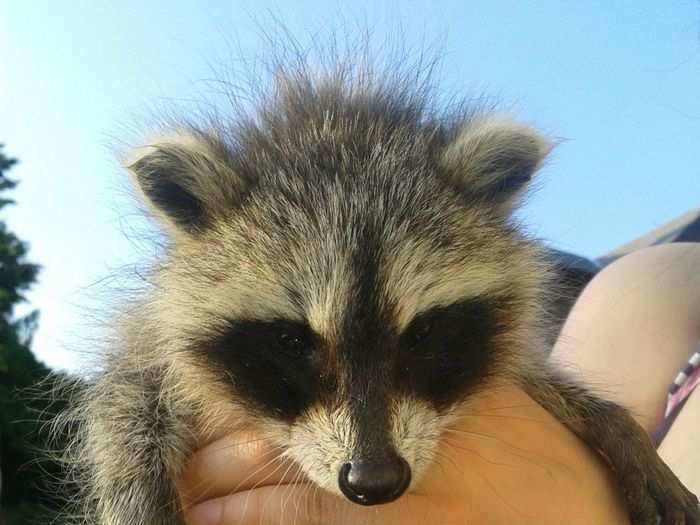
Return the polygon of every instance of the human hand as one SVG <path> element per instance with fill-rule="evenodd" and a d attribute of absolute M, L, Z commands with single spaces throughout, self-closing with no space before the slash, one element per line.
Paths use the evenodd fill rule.
<path fill-rule="evenodd" d="M 419 482 L 395 502 L 383 506 L 363 507 L 321 490 L 304 478 L 295 465 L 279 457 L 279 452 L 252 434 L 228 436 L 205 446 L 194 455 L 181 480 L 180 490 L 189 525 L 425 525 L 461 525 L 466 524 L 495 525 L 531 524 L 544 525 L 620 525 L 629 523 L 621 500 L 605 467 L 598 457 L 548 413 L 518 388 L 507 386 L 490 390 L 474 398 L 459 419 L 444 435 L 433 464 Z"/>

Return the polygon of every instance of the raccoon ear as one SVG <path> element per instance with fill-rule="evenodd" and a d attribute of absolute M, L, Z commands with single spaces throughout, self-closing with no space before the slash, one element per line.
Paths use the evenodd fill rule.
<path fill-rule="evenodd" d="M 492 204 L 500 213 L 509 213 L 513 208 L 554 144 L 529 127 L 506 119 L 490 118 L 476 120 L 466 123 L 458 133 L 455 139 L 444 151 L 442 161 L 449 177 L 462 193 L 471 198 L 482 200 L 488 204 Z"/>
<path fill-rule="evenodd" d="M 215 217 L 229 210 L 239 202 L 246 185 L 242 179 L 234 173 L 227 161 L 229 154 L 225 146 L 214 136 L 204 132 L 187 130 L 162 138 L 134 151 L 127 165 L 137 185 L 157 215 L 172 230 L 194 234 L 205 229 Z"/>

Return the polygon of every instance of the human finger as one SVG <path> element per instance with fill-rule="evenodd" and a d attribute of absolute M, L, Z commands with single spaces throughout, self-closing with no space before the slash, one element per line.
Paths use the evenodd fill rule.
<path fill-rule="evenodd" d="M 186 508 L 203 501 L 266 485 L 278 485 L 293 480 L 299 476 L 299 470 L 291 461 L 281 456 L 281 450 L 272 446 L 266 441 L 251 433 L 228 435 L 202 448 L 192 456 L 181 477 L 178 487 L 183 504 Z"/>
<path fill-rule="evenodd" d="M 426 523 L 437 525 L 447 524 L 439 507 L 423 496 L 408 494 L 392 504 L 370 507 L 365 507 L 350 503 L 338 496 L 328 493 L 309 483 L 268 486 L 209 501 L 195 507 L 187 514 L 187 524 L 192 525 L 326 525 L 422 525 Z"/>

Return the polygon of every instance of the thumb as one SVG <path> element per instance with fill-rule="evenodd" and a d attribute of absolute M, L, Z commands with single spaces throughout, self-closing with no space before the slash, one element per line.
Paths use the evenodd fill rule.
<path fill-rule="evenodd" d="M 363 507 L 349 502 L 340 497 L 322 490 L 312 484 L 293 484 L 289 485 L 267 486 L 208 501 L 191 509 L 187 515 L 187 524 L 192 525 L 390 525 L 421 525 L 427 523 L 441 525 L 438 517 L 440 513 L 438 506 L 425 501 L 427 497 L 409 493 L 397 501 L 386 505 L 370 507 Z"/>

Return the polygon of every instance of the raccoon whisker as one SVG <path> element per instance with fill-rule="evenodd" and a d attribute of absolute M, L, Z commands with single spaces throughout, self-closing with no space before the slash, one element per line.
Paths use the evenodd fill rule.
<path fill-rule="evenodd" d="M 246 441 L 238 442 L 223 446 L 218 450 L 226 450 L 240 448 L 243 446 L 257 443 L 262 442 L 270 442 L 264 438 L 259 438 L 257 439 L 253 439 Z M 283 455 L 284 449 L 279 446 L 275 446 L 270 448 L 270 452 L 278 452 L 279 456 Z"/>
<path fill-rule="evenodd" d="M 211 485 L 208 484 L 208 480 L 202 479 L 188 491 L 192 494 L 203 494 Z M 240 486 L 262 469 L 263 469 L 277 458 L 273 458 L 264 465 L 248 475 L 247 477 L 240 481 L 236 488 L 229 492 L 228 495 L 234 494 Z M 188 498 L 188 501 L 180 501 L 185 511 L 201 502 L 199 498 L 201 497 Z M 258 439 L 229 445 L 220 448 L 219 450 L 227 450 L 237 448 L 241 445 L 246 445 L 253 442 L 259 441 Z"/>
<path fill-rule="evenodd" d="M 499 444 L 504 445 L 510 449 L 510 453 L 515 456 L 532 462 L 533 455 L 528 453 L 526 450 L 512 444 L 494 436 L 470 431 L 463 431 L 446 429 L 446 432 L 459 435 L 460 438 L 470 437 L 473 438 L 493 440 L 498 442 Z M 540 455 L 534 455 L 534 457 L 544 457 Z"/>
<path fill-rule="evenodd" d="M 315 516 L 311 509 L 309 505 L 314 505 L 320 489 L 318 483 L 310 483 L 308 486 L 308 492 L 310 492 L 309 496 L 303 498 L 304 502 L 304 514 L 307 516 Z"/>
<path fill-rule="evenodd" d="M 312 503 L 312 500 L 316 495 L 318 489 L 318 485 L 312 482 L 306 483 L 299 483 L 299 481 L 303 476 L 303 471 L 299 471 L 299 478 L 294 482 L 297 486 L 301 485 L 304 487 L 304 491 L 301 495 L 301 499 L 305 507 L 305 512 L 306 516 L 310 516 L 311 512 L 308 506 Z M 299 497 L 295 501 L 295 514 L 294 523 L 296 523 L 299 517 L 300 503 Z"/>
<path fill-rule="evenodd" d="M 258 438 L 256 439 L 252 439 L 245 441 L 236 441 L 235 443 L 227 444 L 217 448 L 217 451 L 227 451 L 232 450 L 236 451 L 246 446 L 262 442 L 269 442 L 264 438 Z M 270 453 L 275 453 L 274 457 L 270 459 L 267 463 L 259 468 L 265 468 L 271 462 L 283 456 L 284 451 L 282 447 L 276 446 L 270 447 Z M 254 475 L 261 469 L 258 469 L 249 475 Z M 239 483 L 244 483 L 250 478 L 246 478 Z"/>
<path fill-rule="evenodd" d="M 468 452 L 478 457 L 483 461 L 492 465 L 499 466 L 516 468 L 516 465 L 510 463 L 500 462 L 493 461 L 488 459 L 484 456 L 478 452 L 468 447 L 463 446 L 456 441 L 450 440 L 449 438 L 444 440 L 444 443 L 451 448 L 456 449 L 460 451 Z M 453 458 L 449 458 L 454 462 L 455 466 L 457 465 Z"/>
<path fill-rule="evenodd" d="M 490 412 L 491 411 L 496 411 L 514 409 L 525 409 L 531 407 L 531 406 L 532 405 L 523 403 L 523 404 L 506 405 L 502 405 L 493 407 L 489 407 Z M 476 413 L 474 412 L 470 410 L 469 413 Z"/>
<path fill-rule="evenodd" d="M 284 462 L 279 465 L 270 473 L 264 478 L 250 488 L 246 490 L 246 496 L 244 504 L 242 516 L 245 516 L 249 503 L 251 495 L 255 489 L 259 488 L 266 481 L 284 465 Z M 234 489 L 229 493 L 230 495 L 235 494 L 237 489 Z M 292 466 L 290 464 L 284 474 L 286 474 Z M 279 485 L 278 483 L 273 490 L 273 493 Z M 263 469 L 260 468 L 255 471 L 258 472 Z M 265 465 L 268 465 L 272 462 L 269 462 Z M 250 479 L 249 475 L 246 479 Z M 243 483 L 239 483 L 239 487 L 240 485 Z"/>
<path fill-rule="evenodd" d="M 165 511 L 170 508 L 174 505 L 182 506 L 182 510 L 186 510 L 192 506 L 188 507 L 184 505 L 183 499 L 180 495 L 176 495 L 171 498 L 163 500 L 158 509 L 160 511 Z M 78 523 L 83 523 L 82 521 Z M 87 521 L 84 522 L 87 523 Z"/>
<path fill-rule="evenodd" d="M 300 503 L 297 498 L 294 502 L 294 517 L 292 525 L 296 525 L 299 517 L 299 509 Z M 298 473 L 290 487 L 289 492 L 289 496 L 285 500 L 283 506 L 286 506 L 288 500 L 292 493 L 293 488 L 297 486 L 297 483 L 301 476 Z M 301 497 L 304 497 L 305 495 L 310 489 L 307 488 L 302 494 Z M 282 525 L 281 521 L 279 525 Z M 284 512 L 281 514 L 284 515 Z"/>
<path fill-rule="evenodd" d="M 273 488 L 270 494 L 267 499 L 272 498 L 280 488 L 280 487 L 284 486 L 287 492 L 291 492 L 292 489 L 290 488 L 293 484 L 286 483 L 282 484 L 277 483 Z M 282 478 L 288 475 L 291 470 L 296 465 L 290 460 L 288 460 L 288 464 L 282 476 Z M 285 515 L 284 511 L 287 503 L 287 499 L 283 499 L 282 504 L 282 515 Z"/>
<path fill-rule="evenodd" d="M 290 499 L 293 494 L 294 488 L 298 486 L 302 475 L 301 471 L 297 471 L 293 479 L 289 484 L 287 488 L 288 494 L 284 497 L 282 505 L 282 516 L 286 515 L 285 509 L 289 503 Z M 299 504 L 297 500 L 295 507 L 295 515 L 293 523 L 295 525 L 298 517 Z M 282 525 L 282 523 L 279 524 Z"/>
<path fill-rule="evenodd" d="M 315 484 L 314 488 L 313 497 L 314 499 L 309 503 L 318 505 L 318 510 L 320 515 L 322 509 L 321 505 L 322 500 L 321 499 L 323 490 L 322 489 L 319 485 Z M 313 508 L 311 512 L 313 513 Z M 315 502 L 318 501 L 318 503 Z"/>
<path fill-rule="evenodd" d="M 275 462 L 281 459 L 283 460 L 274 470 L 269 473 L 249 490 L 259 487 L 263 484 L 282 468 L 287 460 L 282 454 L 278 454 L 253 471 L 236 485 L 229 493 L 229 495 L 235 494 L 241 486 L 245 484 L 249 480 L 254 477 L 259 473 L 264 470 Z"/>
<path fill-rule="evenodd" d="M 279 485 L 275 485 L 266 500 L 266 504 L 262 508 L 264 509 L 268 501 L 276 499 L 274 498 L 278 490 L 282 489 L 281 490 L 280 498 L 282 503 L 281 504 L 279 515 L 280 516 L 279 525 L 283 525 L 282 520 L 287 514 L 287 510 L 288 498 L 292 490 L 292 486 L 288 485 L 283 486 Z M 260 515 L 264 515 L 264 510 L 262 510 Z"/>
<path fill-rule="evenodd" d="M 508 503 L 490 480 L 478 469 L 471 470 L 483 481 L 487 484 L 493 493 L 509 508 L 518 515 L 522 515 L 523 514 L 512 506 L 512 505 Z M 499 463 L 488 460 L 482 455 L 475 451 L 466 447 L 457 446 L 453 443 L 446 440 L 444 444 L 471 453 L 478 457 L 485 462 L 493 465 L 502 466 L 514 467 L 514 465 Z M 439 454 L 435 457 L 442 460 L 445 456 L 443 454 Z"/>
<path fill-rule="evenodd" d="M 488 434 L 473 431 L 469 430 L 464 430 L 449 428 L 445 428 L 444 432 L 460 436 L 461 437 L 469 437 L 492 440 L 497 442 L 510 448 L 518 451 L 523 453 L 527 453 L 527 451 L 513 444 L 495 436 Z"/>
<path fill-rule="evenodd" d="M 459 442 L 448 438 L 444 440 L 445 445 L 457 450 L 467 452 L 472 454 L 478 457 L 483 461 L 492 465 L 513 467 L 515 466 L 508 463 L 495 462 L 486 458 L 486 457 L 475 450 L 464 446 Z M 454 462 L 454 459 L 451 460 Z"/>
<path fill-rule="evenodd" d="M 308 494 L 311 489 L 312 483 L 306 482 L 302 483 L 303 475 L 303 471 L 299 470 L 295 475 L 291 482 L 283 484 L 287 494 L 283 496 L 281 517 L 281 521 L 287 516 L 287 508 L 291 501 L 294 506 L 294 517 L 293 524 L 296 524 L 299 516 L 300 498 L 306 500 Z M 304 490 L 293 499 L 295 489 L 300 487 Z M 278 485 L 273 491 L 277 490 L 282 485 Z M 280 525 L 284 524 L 280 521 Z"/>
<path fill-rule="evenodd" d="M 477 474 L 489 487 L 496 496 L 512 511 L 519 516 L 524 517 L 524 514 L 507 501 L 497 489 L 494 485 L 487 477 L 477 470 L 474 470 Z"/>
<path fill-rule="evenodd" d="M 248 489 L 246 496 L 243 508 L 243 512 L 242 512 L 241 516 L 245 518 L 251 494 L 253 489 L 249 490 Z"/>
<path fill-rule="evenodd" d="M 536 418 L 532 418 L 521 416 L 516 416 L 496 414 L 491 414 L 487 412 L 472 412 L 474 413 L 463 414 L 459 417 L 464 418 L 470 417 L 475 418 L 482 418 L 484 417 L 509 419 L 525 421 L 544 424 L 548 424 L 552 422 Z"/>
<path fill-rule="evenodd" d="M 490 406 L 483 412 L 497 412 L 505 410 L 522 410 L 530 408 L 533 405 L 524 403 L 522 404 L 504 405 Z M 481 413 L 481 411 L 469 409 L 463 411 L 458 415 L 468 414 Z"/>
<path fill-rule="evenodd" d="M 450 429 L 445 429 L 445 431 L 451 433 L 459 435 L 460 438 L 470 437 L 474 438 L 494 440 L 501 444 L 506 446 L 511 449 L 510 454 L 520 458 L 544 470 L 551 477 L 552 475 L 550 470 L 545 466 L 537 462 L 533 458 L 543 460 L 550 463 L 561 466 L 566 466 L 559 462 L 540 454 L 530 454 L 525 450 L 501 439 L 491 435 L 468 431 L 462 431 Z M 458 446 L 453 443 L 452 446 L 459 448 Z M 449 437 L 444 436 L 443 439 L 449 439 Z"/>
<path fill-rule="evenodd" d="M 437 459 L 443 459 L 448 461 L 451 463 L 455 470 L 459 470 L 459 467 L 457 463 L 453 458 L 441 451 L 435 451 L 436 464 L 444 471 L 444 465 Z M 445 443 L 451 446 L 451 443 Z"/>

